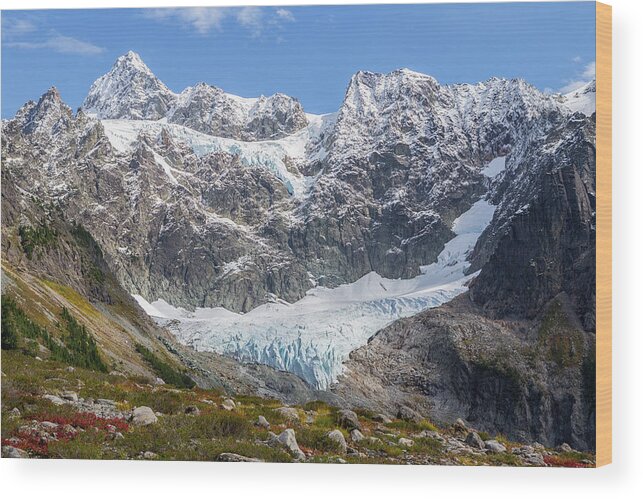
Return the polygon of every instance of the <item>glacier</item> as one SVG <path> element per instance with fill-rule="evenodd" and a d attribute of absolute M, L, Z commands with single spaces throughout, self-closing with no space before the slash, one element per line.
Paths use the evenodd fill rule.
<path fill-rule="evenodd" d="M 223 308 L 198 308 L 194 311 L 174 307 L 160 299 L 149 304 L 141 295 L 133 295 L 143 309 L 159 323 L 169 328 L 182 343 L 200 351 L 211 351 L 230 356 L 242 362 L 259 363 L 294 373 L 318 389 L 328 389 L 342 372 L 343 364 L 351 351 L 365 344 L 374 333 L 397 319 L 411 316 L 425 309 L 438 306 L 467 291 L 467 284 L 477 273 L 466 275 L 469 265 L 467 258 L 479 237 L 493 217 L 495 207 L 483 198 L 454 221 L 452 227 L 455 237 L 446 243 L 435 263 L 421 267 L 421 274 L 411 279 L 389 279 L 372 272 L 352 283 L 330 288 L 318 286 L 308 291 L 305 297 L 292 304 L 278 299 L 258 307 L 245 314 L 234 313 Z"/>

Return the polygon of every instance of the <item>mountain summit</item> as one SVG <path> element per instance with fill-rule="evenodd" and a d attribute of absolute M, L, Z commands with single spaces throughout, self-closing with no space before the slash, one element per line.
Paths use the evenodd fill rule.
<path fill-rule="evenodd" d="M 82 109 L 88 114 L 97 116 L 102 119 L 142 119 L 155 120 L 163 118 L 176 98 L 175 94 L 153 74 L 137 53 L 131 51 L 118 58 L 109 72 L 95 81 L 91 87 L 88 95 L 82 105 Z"/>
<path fill-rule="evenodd" d="M 203 83 L 185 89 L 179 94 L 173 93 L 149 68 L 137 53 L 131 51 L 118 58 L 109 72 L 95 81 L 81 107 L 87 114 L 103 119 L 156 120 L 166 118 L 169 123 L 179 124 L 209 135 L 252 141 L 281 138 L 300 130 L 308 124 L 303 108 L 297 99 L 280 93 L 267 97 L 245 98 L 230 94 L 215 86 Z"/>

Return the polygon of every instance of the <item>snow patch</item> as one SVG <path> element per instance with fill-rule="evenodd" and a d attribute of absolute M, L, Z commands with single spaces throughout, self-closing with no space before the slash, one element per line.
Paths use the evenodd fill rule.
<path fill-rule="evenodd" d="M 506 160 L 506 156 L 501 156 L 503 157 L 498 157 L 492 160 L 482 171 L 484 175 L 491 178 L 495 177 L 503 171 L 505 170 Z"/>

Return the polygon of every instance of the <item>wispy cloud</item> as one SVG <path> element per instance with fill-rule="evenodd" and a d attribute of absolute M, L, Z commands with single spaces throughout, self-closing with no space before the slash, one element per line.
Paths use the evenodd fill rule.
<path fill-rule="evenodd" d="M 71 37 L 60 35 L 55 35 L 43 41 L 38 42 L 22 41 L 16 41 L 7 43 L 8 47 L 23 49 L 49 49 L 59 53 L 83 55 L 93 55 L 101 53 L 105 51 L 105 49 L 94 44 Z"/>
<path fill-rule="evenodd" d="M 247 30 L 252 37 L 260 37 L 266 30 L 266 26 L 281 27 L 286 22 L 295 22 L 295 17 L 290 10 L 282 8 L 268 10 L 260 7 L 245 7 L 241 8 L 227 7 L 195 7 L 191 8 L 163 8 L 147 10 L 143 13 L 147 18 L 162 22 L 175 22 L 187 28 L 193 29 L 201 35 L 205 35 L 213 31 L 223 31 L 224 23 L 230 21 L 237 24 Z"/>
<path fill-rule="evenodd" d="M 568 93 L 573 91 L 585 85 L 589 82 L 595 79 L 596 73 L 596 64 L 594 60 L 584 66 L 582 70 L 577 74 L 575 78 L 568 80 L 564 86 L 558 90 L 563 93 Z"/>
<path fill-rule="evenodd" d="M 238 10 L 236 17 L 240 25 L 246 28 L 251 32 L 252 36 L 257 37 L 261 35 L 263 28 L 263 22 L 264 22 L 262 9 L 255 7 L 245 7 Z"/>
<path fill-rule="evenodd" d="M 223 21 L 227 14 L 229 9 L 213 7 L 194 7 L 192 8 L 166 8 L 146 10 L 145 15 L 149 18 L 161 21 L 167 21 L 176 20 L 194 29 L 201 34 L 205 34 L 213 29 L 220 30 Z"/>
<path fill-rule="evenodd" d="M 30 50 L 48 50 L 64 54 L 87 55 L 95 55 L 105 51 L 105 49 L 92 43 L 69 36 L 64 35 L 52 30 L 47 30 L 47 27 L 28 18 L 17 18 L 13 16 L 4 15 L 2 19 L 2 37 L 3 43 L 6 47 Z"/>
<path fill-rule="evenodd" d="M 280 8 L 275 11 L 275 15 L 279 18 L 285 21 L 294 22 L 295 18 L 293 14 L 290 10 L 282 8 Z"/>

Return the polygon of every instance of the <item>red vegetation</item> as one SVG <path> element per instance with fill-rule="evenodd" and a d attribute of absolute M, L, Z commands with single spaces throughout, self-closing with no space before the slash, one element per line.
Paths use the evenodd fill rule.
<path fill-rule="evenodd" d="M 592 466 L 573 459 L 560 457 L 561 456 L 544 456 L 545 463 L 549 466 L 557 467 L 578 468 L 588 468 Z"/>
<path fill-rule="evenodd" d="M 40 414 L 32 415 L 29 419 L 41 422 L 46 421 L 57 424 L 57 428 L 45 430 L 37 427 L 25 429 L 19 429 L 11 439 L 2 439 L 2 445 L 9 445 L 46 458 L 49 454 L 48 445 L 50 441 L 68 441 L 74 439 L 78 433 L 75 429 L 80 428 L 84 430 L 93 429 L 111 432 L 123 432 L 129 430 L 129 425 L 124 420 L 116 418 L 101 418 L 92 413 L 76 413 L 68 415 Z M 73 429 L 65 428 L 69 424 Z"/>
<path fill-rule="evenodd" d="M 91 428 L 97 428 L 101 430 L 108 430 L 110 425 L 116 428 L 116 431 L 122 432 L 129 430 L 129 425 L 125 420 L 118 418 L 101 418 L 92 413 L 76 413 L 69 415 L 36 414 L 29 418 L 39 421 L 49 421 L 63 426 L 68 424 L 74 427 L 86 429 Z"/>

